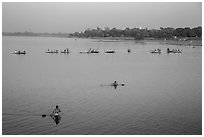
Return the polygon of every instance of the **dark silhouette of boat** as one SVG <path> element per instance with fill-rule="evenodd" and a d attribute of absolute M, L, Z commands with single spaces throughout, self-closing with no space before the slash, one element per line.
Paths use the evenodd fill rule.
<path fill-rule="evenodd" d="M 113 50 L 106 50 L 105 53 L 115 53 L 115 51 Z"/>
<path fill-rule="evenodd" d="M 16 50 L 12 53 L 15 54 L 20 54 L 18 55 L 22 54 L 26 54 L 26 51 L 25 50 L 21 51 L 16 51 Z"/>
<path fill-rule="evenodd" d="M 47 52 L 46 50 L 46 53 L 58 53 L 58 50 L 49 50 L 49 48 Z"/>
<path fill-rule="evenodd" d="M 167 48 L 167 53 L 182 53 L 182 50 L 178 49 L 174 49 L 170 50 L 171 49 Z"/>
<path fill-rule="evenodd" d="M 150 53 L 159 53 L 160 54 L 161 53 L 161 49 L 157 48 L 158 49 L 151 50 Z"/>

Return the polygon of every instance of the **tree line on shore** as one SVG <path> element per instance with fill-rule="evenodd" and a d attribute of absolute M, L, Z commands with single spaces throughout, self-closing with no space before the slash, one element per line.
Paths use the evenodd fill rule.
<path fill-rule="evenodd" d="M 188 27 L 182 28 L 176 28 L 168 27 L 166 28 L 160 27 L 160 29 L 152 29 L 148 30 L 147 28 L 143 29 L 139 28 L 131 28 L 133 29 L 128 28 L 124 29 L 125 30 L 115 28 L 109 29 L 111 28 L 106 27 L 103 29 L 102 29 L 98 27 L 95 29 L 87 29 L 83 32 L 76 32 L 68 35 L 71 37 L 82 37 L 86 38 L 99 37 L 131 37 L 135 39 L 136 40 L 141 40 L 145 38 L 164 39 L 172 39 L 176 37 L 190 37 L 201 38 L 202 36 L 202 27 L 200 26 L 197 27 L 193 28 Z"/>
<path fill-rule="evenodd" d="M 200 26 L 192 28 L 189 27 L 181 28 L 176 28 L 168 27 L 166 28 L 160 27 L 160 29 L 150 29 L 150 30 L 146 28 L 145 29 L 137 28 L 127 28 L 123 30 L 121 29 L 114 28 L 110 29 L 111 28 L 106 27 L 103 29 L 102 29 L 98 27 L 95 29 L 87 29 L 83 32 L 75 32 L 70 34 L 68 33 L 60 33 L 62 32 L 54 33 L 42 33 L 24 32 L 3 32 L 2 35 L 5 36 L 31 36 L 50 37 L 73 37 L 86 38 L 103 37 L 101 38 L 110 37 L 119 37 L 123 38 L 124 37 L 128 37 L 137 40 L 141 40 L 145 38 L 162 39 L 172 39 L 177 37 L 179 38 L 192 37 L 196 39 L 201 39 L 202 35 L 202 27 Z"/>
<path fill-rule="evenodd" d="M 46 33 L 48 32 L 42 33 L 37 33 L 25 31 L 26 32 L 3 32 L 2 35 L 5 36 L 24 36 L 39 37 L 68 37 L 69 35 L 69 33 L 60 33 L 62 32 L 54 33 Z"/>

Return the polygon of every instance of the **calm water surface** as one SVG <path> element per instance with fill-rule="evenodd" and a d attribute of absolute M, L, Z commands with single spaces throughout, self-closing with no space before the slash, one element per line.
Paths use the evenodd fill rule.
<path fill-rule="evenodd" d="M 83 39 L 55 38 L 19 37 L 3 37 L 2 46 L 2 113 L 2 133 L 7 134 L 106 134 L 202 134 L 202 48 L 198 47 L 194 48 L 182 46 L 166 45 L 160 42 L 136 42 L 132 41 L 110 42 L 100 42 L 97 40 Z M 62 111 L 62 117 L 60 122 L 57 126 L 52 118 L 48 116 L 43 118 L 41 114 L 50 114 L 57 103 Z M 47 54 L 45 53 L 48 48 L 61 50 L 67 48 L 71 50 L 71 54 Z M 183 54 L 166 54 L 166 47 L 173 48 L 179 48 L 183 50 Z M 98 54 L 79 54 L 79 51 L 87 50 L 91 47 L 102 51 Z M 125 83 L 124 87 L 115 88 L 106 85 L 116 80 L 120 83 Z M 25 55 L 17 55 L 11 54 L 15 49 L 19 50 L 24 49 L 29 52 Z M 148 51 L 155 48 L 162 48 L 162 54 L 152 54 Z M 116 49 L 116 54 L 104 54 L 105 49 Z M 127 48 L 131 48 L 131 53 L 127 53 Z"/>

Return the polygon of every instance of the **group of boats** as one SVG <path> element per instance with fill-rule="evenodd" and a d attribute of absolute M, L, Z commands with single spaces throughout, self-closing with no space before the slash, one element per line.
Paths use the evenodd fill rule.
<path fill-rule="evenodd" d="M 53 53 L 57 54 L 58 53 L 62 53 L 69 54 L 70 52 L 71 51 L 67 48 L 65 49 L 60 51 L 58 50 L 51 50 L 49 49 L 45 52 L 48 53 Z M 97 49 L 92 49 L 90 48 L 89 50 L 85 51 L 81 51 L 78 53 L 84 53 L 88 54 L 95 53 L 99 53 L 99 50 Z M 171 49 L 167 48 L 167 53 L 182 53 L 182 50 L 178 49 Z M 26 54 L 26 52 L 23 48 L 23 50 L 16 50 L 12 53 L 15 54 Z M 157 48 L 153 50 L 150 50 L 150 53 L 156 53 L 160 54 L 161 53 L 161 49 L 159 48 Z M 115 53 L 115 50 L 109 49 L 110 50 L 105 50 L 104 53 Z M 129 49 L 126 51 L 129 53 L 132 51 Z"/>
<path fill-rule="evenodd" d="M 85 51 L 81 51 L 78 53 L 86 54 L 95 53 L 99 53 L 99 50 L 97 49 L 92 49 L 90 48 L 89 50 Z M 48 53 L 59 53 L 59 51 L 57 50 L 49 50 L 49 49 L 45 52 Z M 60 52 L 63 53 L 68 53 L 66 54 L 70 53 L 69 49 L 68 48 Z M 115 50 L 113 50 L 109 49 L 111 50 L 106 50 L 105 53 L 115 53 Z"/>
<path fill-rule="evenodd" d="M 178 49 L 174 49 L 170 50 L 171 49 L 167 48 L 167 53 L 182 53 L 182 50 Z M 150 53 L 159 53 L 160 54 L 161 53 L 161 49 L 160 48 L 156 48 L 158 49 L 150 50 Z"/>

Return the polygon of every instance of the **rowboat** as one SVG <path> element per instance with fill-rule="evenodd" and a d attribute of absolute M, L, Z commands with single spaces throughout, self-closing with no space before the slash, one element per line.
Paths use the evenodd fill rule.
<path fill-rule="evenodd" d="M 85 53 L 89 54 L 91 52 L 89 51 L 80 51 L 79 53 L 83 54 L 87 54 Z"/>
<path fill-rule="evenodd" d="M 58 50 L 52 51 L 54 50 L 49 50 L 45 52 L 48 53 L 58 53 Z"/>
<path fill-rule="evenodd" d="M 161 53 L 161 49 L 157 48 L 158 49 L 150 50 L 150 53 L 159 53 L 160 54 Z"/>
<path fill-rule="evenodd" d="M 161 51 L 157 51 L 153 50 L 149 52 L 152 53 L 159 53 L 160 55 Z"/>
<path fill-rule="evenodd" d="M 68 48 L 62 51 L 61 52 L 61 53 L 65 53 L 66 54 L 70 53 L 69 49 Z"/>
<path fill-rule="evenodd" d="M 99 53 L 99 50 L 91 49 L 91 48 L 87 51 L 82 51 L 79 53 L 88 53 L 86 54 L 93 53 Z"/>
<path fill-rule="evenodd" d="M 171 49 L 167 48 L 167 53 L 182 53 L 182 50 L 178 49 L 174 49 L 170 50 Z"/>
<path fill-rule="evenodd" d="M 93 49 L 89 52 L 92 53 L 99 53 L 99 51 L 94 49 Z"/>
<path fill-rule="evenodd" d="M 115 53 L 115 51 L 113 50 L 106 50 L 105 53 Z"/>
<path fill-rule="evenodd" d="M 67 54 L 71 52 L 67 51 L 61 51 L 61 53 L 64 53 Z"/>
<path fill-rule="evenodd" d="M 26 51 L 14 51 L 13 54 L 20 54 L 18 55 L 22 54 L 26 54 Z"/>

